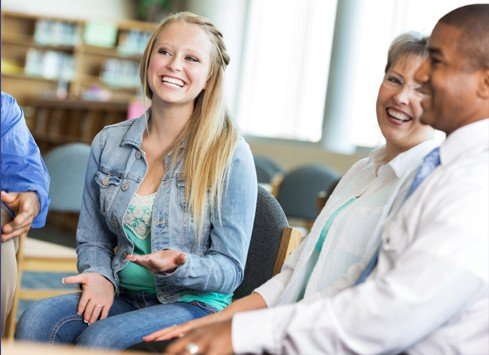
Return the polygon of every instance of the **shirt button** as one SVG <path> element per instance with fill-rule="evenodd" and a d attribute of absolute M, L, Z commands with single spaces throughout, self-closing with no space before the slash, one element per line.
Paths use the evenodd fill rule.
<path fill-rule="evenodd" d="M 119 226 L 119 224 L 117 220 L 113 220 L 113 222 L 112 223 L 115 228 L 118 228 Z"/>
<path fill-rule="evenodd" d="M 124 182 L 121 186 L 121 190 L 124 191 L 126 191 L 128 189 L 129 185 L 127 182 Z"/>
<path fill-rule="evenodd" d="M 102 180 L 102 184 L 105 186 L 107 186 L 109 182 L 109 178 L 107 177 L 106 177 Z"/>
<path fill-rule="evenodd" d="M 139 159 L 137 160 L 141 159 L 141 155 L 142 156 L 140 151 L 136 151 L 135 154 L 136 159 Z"/>

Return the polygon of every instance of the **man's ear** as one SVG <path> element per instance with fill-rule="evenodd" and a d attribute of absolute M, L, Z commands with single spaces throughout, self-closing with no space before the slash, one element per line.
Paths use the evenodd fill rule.
<path fill-rule="evenodd" d="M 483 69 L 481 72 L 481 76 L 480 80 L 478 93 L 480 97 L 485 99 L 489 99 L 489 69 Z"/>

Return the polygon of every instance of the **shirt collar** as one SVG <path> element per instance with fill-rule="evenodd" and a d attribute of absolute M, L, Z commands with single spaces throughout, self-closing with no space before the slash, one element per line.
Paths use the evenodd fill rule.
<path fill-rule="evenodd" d="M 144 114 L 137 118 L 132 119 L 133 123 L 125 134 L 121 142 L 121 146 L 122 145 L 128 144 L 136 147 L 140 150 L 142 143 L 143 132 L 147 129 L 147 123 L 149 119 L 150 115 L 150 110 L 148 109 Z"/>
<path fill-rule="evenodd" d="M 450 134 L 440 148 L 440 156 L 441 164 L 445 165 L 457 159 L 461 155 L 478 148 L 484 149 L 488 149 L 489 143 L 489 117 L 461 127 Z"/>
<path fill-rule="evenodd" d="M 386 165 L 390 165 L 398 178 L 403 176 L 414 167 L 417 167 L 422 161 L 425 155 L 429 153 L 432 150 L 440 145 L 440 141 L 436 139 L 430 139 L 421 143 L 406 151 L 399 154 Z"/>
<path fill-rule="evenodd" d="M 399 178 L 403 176 L 414 166 L 418 166 L 421 162 L 424 156 L 430 152 L 434 148 L 440 145 L 439 139 L 430 139 L 421 143 L 406 151 L 399 154 L 389 162 L 385 163 L 386 155 L 386 150 L 385 145 L 374 150 L 370 155 L 370 160 L 374 167 L 376 172 L 380 173 L 381 170 L 389 169 L 393 171 L 395 175 Z"/>
<path fill-rule="evenodd" d="M 124 136 L 121 142 L 121 146 L 127 144 L 134 146 L 139 149 L 141 149 L 143 133 L 147 128 L 148 123 L 151 116 L 151 109 L 148 109 L 144 114 L 137 118 L 133 118 L 133 123 Z M 180 143 L 179 147 L 179 151 L 185 148 L 188 142 L 188 138 L 184 138 Z"/>

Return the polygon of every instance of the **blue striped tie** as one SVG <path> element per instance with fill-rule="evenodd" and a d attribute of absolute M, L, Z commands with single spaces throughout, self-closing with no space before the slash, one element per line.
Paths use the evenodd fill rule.
<path fill-rule="evenodd" d="M 440 152 L 439 147 L 434 149 L 424 157 L 423 162 L 419 168 L 414 179 L 407 192 L 404 201 L 406 201 L 426 177 L 432 173 L 440 163 Z M 357 285 L 363 283 L 371 273 L 374 269 L 376 267 L 381 247 L 379 246 L 365 268 L 362 272 L 359 277 L 353 285 Z"/>

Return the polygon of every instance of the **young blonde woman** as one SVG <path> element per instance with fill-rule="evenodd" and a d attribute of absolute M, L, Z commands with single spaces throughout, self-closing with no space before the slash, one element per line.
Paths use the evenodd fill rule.
<path fill-rule="evenodd" d="M 378 124 L 386 141 L 385 145 L 374 150 L 369 157 L 356 163 L 341 180 L 316 221 L 310 233 L 301 245 L 287 260 L 281 272 L 250 295 L 237 301 L 221 312 L 180 325 L 161 330 L 145 337 L 146 341 L 164 340 L 184 334 L 195 328 L 208 325 L 219 326 L 216 322 L 230 319 L 235 313 L 313 299 L 321 294 L 333 294 L 351 286 L 380 243 L 379 227 L 392 206 L 394 197 L 406 179 L 422 163 L 422 158 L 439 143 L 433 139 L 433 129 L 420 123 L 422 95 L 415 90 L 420 86 L 414 80 L 414 75 L 427 54 L 427 39 L 415 33 L 407 33 L 396 38 L 389 49 L 385 74 L 379 89 L 376 106 Z M 205 326 L 189 342 L 196 343 L 196 337 L 200 336 L 198 345 L 208 344 L 225 350 L 231 340 L 220 333 L 214 337 L 218 330 L 214 328 L 204 333 Z M 201 346 L 199 350 L 204 353 L 209 347 Z M 245 339 L 247 334 L 241 334 Z"/>
<path fill-rule="evenodd" d="M 82 292 L 40 301 L 28 309 L 19 320 L 16 339 L 54 343 L 73 343 L 84 346 L 110 348 L 125 348 L 141 341 L 142 336 L 163 327 L 181 323 L 219 311 L 229 304 L 234 290 L 241 283 L 253 223 L 257 192 L 257 180 L 251 152 L 244 140 L 239 137 L 225 107 L 223 96 L 224 71 L 229 61 L 221 33 L 207 20 L 190 13 L 178 13 L 168 17 L 152 35 L 143 56 L 141 68 L 141 79 L 146 95 L 151 101 L 151 107 L 142 117 L 104 128 L 94 140 L 87 171 L 83 201 L 77 233 L 77 246 L 79 275 L 65 278 L 64 283 L 81 284 Z"/>

